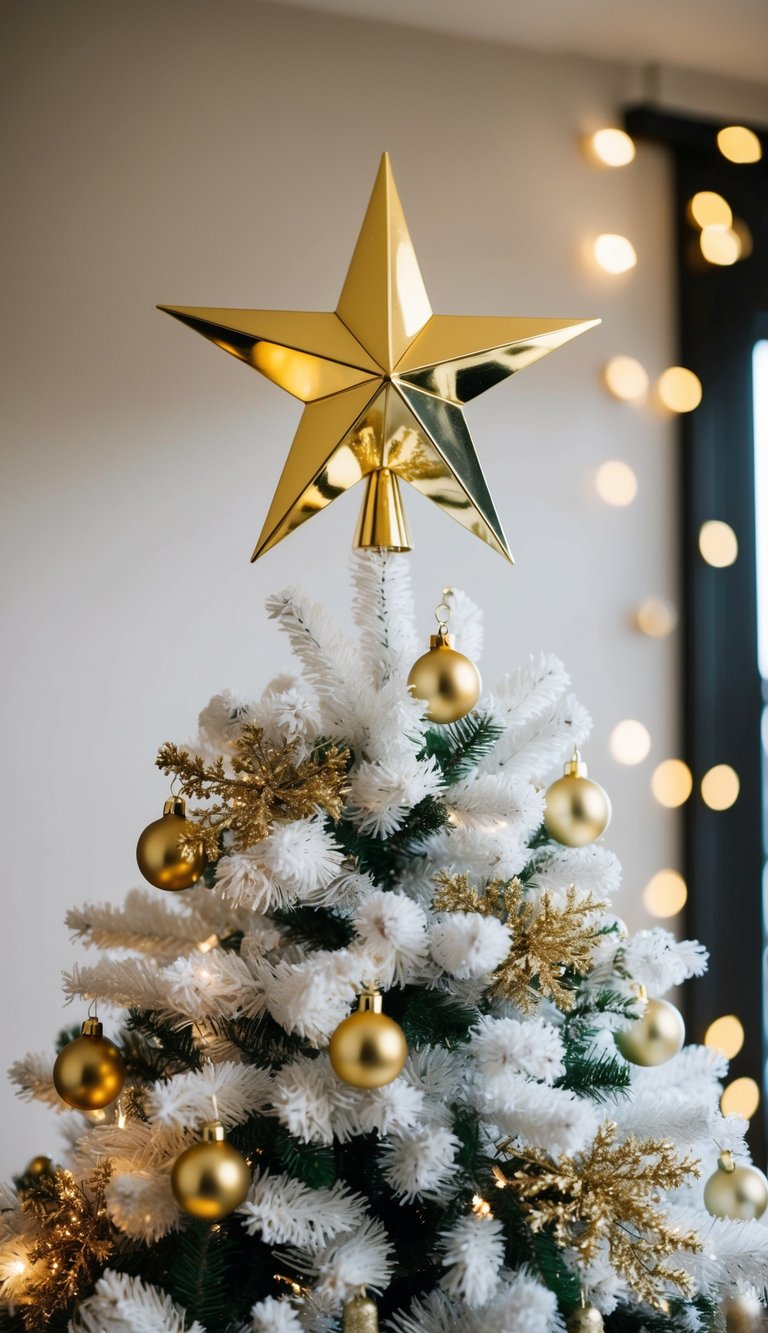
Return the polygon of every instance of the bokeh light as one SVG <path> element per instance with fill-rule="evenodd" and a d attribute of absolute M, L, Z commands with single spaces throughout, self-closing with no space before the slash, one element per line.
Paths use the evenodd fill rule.
<path fill-rule="evenodd" d="M 632 503 L 637 495 L 638 487 L 637 479 L 631 467 L 619 460 L 610 460 L 601 465 L 595 476 L 595 484 L 599 495 L 605 502 L 614 506 L 624 507 Z"/>
<path fill-rule="evenodd" d="M 593 250 L 596 261 L 603 270 L 613 275 L 619 275 L 632 269 L 637 263 L 637 256 L 634 248 L 629 239 L 621 235 L 606 233 L 598 236 L 594 243 Z"/>
<path fill-rule="evenodd" d="M 717 144 L 720 151 L 729 161 L 740 164 L 754 163 L 762 159 L 762 146 L 759 138 L 752 130 L 743 126 L 728 126 L 719 131 L 717 138 Z"/>
<path fill-rule="evenodd" d="M 617 762 L 627 765 L 634 765 L 642 762 L 650 752 L 651 744 L 651 737 L 646 727 L 642 722 L 632 719 L 626 719 L 615 726 L 611 734 L 609 743 L 611 754 Z"/>
<path fill-rule="evenodd" d="M 648 374 L 643 365 L 634 358 L 623 355 L 612 358 L 605 366 L 603 372 L 603 381 L 610 394 L 620 400 L 630 402 L 641 401 L 647 393 L 649 380 Z"/>
<path fill-rule="evenodd" d="M 596 158 L 605 165 L 611 167 L 620 167 L 630 164 L 636 156 L 636 149 L 633 139 L 624 131 L 617 128 L 602 128 L 594 133 L 589 140 L 590 147 Z"/>
<path fill-rule="evenodd" d="M 695 194 L 689 202 L 688 209 L 690 219 L 701 228 L 713 226 L 728 228 L 732 227 L 733 217 L 731 207 L 721 194 L 711 191 L 700 191 Z"/>
<path fill-rule="evenodd" d="M 675 808 L 684 804 L 691 794 L 693 786 L 692 774 L 687 764 L 681 760 L 672 758 L 661 762 L 653 772 L 651 783 L 653 795 L 660 804 L 668 808 Z"/>
<path fill-rule="evenodd" d="M 718 226 L 705 226 L 701 233 L 700 240 L 700 247 L 703 256 L 708 263 L 719 266 L 730 266 L 734 264 L 742 257 L 742 244 L 737 232 L 731 227 L 726 228 Z"/>
<path fill-rule="evenodd" d="M 683 877 L 676 870 L 666 869 L 656 873 L 648 883 L 643 893 L 643 900 L 646 910 L 656 918 L 667 918 L 677 915 L 685 906 L 688 895 L 687 885 Z"/>
<path fill-rule="evenodd" d="M 726 764 L 721 764 L 713 767 L 703 776 L 701 783 L 701 793 L 706 806 L 715 811 L 723 811 L 732 807 L 738 798 L 740 789 L 740 781 L 737 773 L 732 767 Z"/>
<path fill-rule="evenodd" d="M 736 217 L 733 221 L 733 231 L 739 241 L 741 247 L 740 260 L 746 260 L 753 253 L 754 247 L 754 241 L 751 230 L 747 224 L 743 219 Z"/>
<path fill-rule="evenodd" d="M 735 1080 L 726 1087 L 721 1098 L 721 1109 L 724 1115 L 737 1114 L 749 1119 L 754 1115 L 760 1104 L 760 1089 L 756 1081 L 749 1077 L 743 1077 Z"/>
<path fill-rule="evenodd" d="M 635 624 L 639 630 L 650 637 L 661 638 L 668 636 L 676 628 L 678 621 L 678 613 L 674 605 L 665 599 L 653 597 L 645 599 L 635 613 Z"/>
<path fill-rule="evenodd" d="M 708 1026 L 704 1039 L 704 1045 L 720 1052 L 729 1059 L 733 1059 L 741 1050 L 744 1044 L 745 1036 L 743 1025 L 735 1015 L 723 1015 Z"/>
<path fill-rule="evenodd" d="M 679 366 L 673 366 L 665 370 L 658 380 L 657 390 L 661 401 L 668 410 L 678 413 L 690 412 L 700 405 L 702 397 L 702 387 L 699 378 L 689 369 Z"/>
<path fill-rule="evenodd" d="M 738 556 L 738 540 L 732 527 L 722 520 L 708 520 L 703 523 L 699 533 L 699 550 L 706 563 L 716 568 L 725 568 L 734 564 Z"/>

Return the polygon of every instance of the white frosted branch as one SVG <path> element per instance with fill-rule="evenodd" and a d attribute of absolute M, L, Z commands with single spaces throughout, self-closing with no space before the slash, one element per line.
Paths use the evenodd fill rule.
<path fill-rule="evenodd" d="M 253 1065 L 225 1062 L 216 1064 L 204 1064 L 201 1070 L 177 1074 L 164 1082 L 155 1083 L 148 1096 L 146 1107 L 150 1119 L 159 1125 L 193 1130 L 201 1121 L 217 1117 L 227 1126 L 243 1123 L 252 1113 L 262 1113 L 270 1106 L 272 1086 L 271 1072 Z"/>

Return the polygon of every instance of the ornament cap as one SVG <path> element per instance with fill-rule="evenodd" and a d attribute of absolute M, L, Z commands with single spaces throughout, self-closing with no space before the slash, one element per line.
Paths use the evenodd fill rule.
<path fill-rule="evenodd" d="M 165 801 L 163 808 L 163 816 L 173 815 L 182 818 L 186 818 L 186 800 L 182 797 L 176 796 L 172 796 Z"/>
<path fill-rule="evenodd" d="M 100 1020 L 95 1017 L 88 1017 L 83 1021 L 81 1029 L 81 1036 L 96 1038 L 101 1038 L 103 1035 L 103 1026 Z"/>
<path fill-rule="evenodd" d="M 211 1120 L 203 1124 L 201 1128 L 200 1135 L 202 1142 L 224 1142 L 226 1137 L 224 1126 L 220 1120 Z"/>
<path fill-rule="evenodd" d="M 358 1008 L 358 1012 L 370 1012 L 379 1014 L 383 1012 L 383 998 L 381 994 L 374 986 L 360 993 Z"/>
<path fill-rule="evenodd" d="M 719 1169 L 728 1174 L 734 1173 L 736 1169 L 736 1162 L 732 1151 L 726 1150 L 719 1155 L 717 1160 Z"/>
<path fill-rule="evenodd" d="M 355 548 L 407 552 L 413 547 L 402 503 L 397 476 L 387 468 L 380 468 L 369 474 L 367 485 L 354 542 Z"/>
<path fill-rule="evenodd" d="M 564 776 L 568 776 L 584 778 L 588 777 L 588 768 L 586 763 L 583 759 L 579 750 L 575 749 L 571 758 L 564 766 Z"/>
<path fill-rule="evenodd" d="M 455 642 L 454 635 L 448 632 L 438 631 L 437 633 L 430 635 L 430 649 L 446 648 L 453 649 Z"/>

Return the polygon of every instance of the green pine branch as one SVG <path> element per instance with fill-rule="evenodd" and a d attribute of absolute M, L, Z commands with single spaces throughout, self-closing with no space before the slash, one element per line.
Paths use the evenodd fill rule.
<path fill-rule="evenodd" d="M 618 1055 L 605 1052 L 597 1056 L 588 1056 L 580 1046 L 566 1047 L 565 1072 L 555 1085 L 591 1099 L 599 1103 L 618 1100 L 631 1085 L 631 1071 L 626 1061 Z"/>
<path fill-rule="evenodd" d="M 504 733 L 504 727 L 494 720 L 491 714 L 471 714 L 445 727 L 428 729 L 421 757 L 436 759 L 448 786 L 469 775 L 492 749 Z"/>

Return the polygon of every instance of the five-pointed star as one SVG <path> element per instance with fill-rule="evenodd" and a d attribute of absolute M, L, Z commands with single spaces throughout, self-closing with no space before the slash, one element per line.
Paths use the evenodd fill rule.
<path fill-rule="evenodd" d="M 385 153 L 335 314 L 164 306 L 160 307 L 287 390 L 306 405 L 254 554 L 255 559 L 361 479 L 384 467 L 404 479 L 508 559 L 512 558 L 465 420 L 463 404 L 600 322 L 535 318 L 441 316 L 432 314 L 388 159 Z"/>

